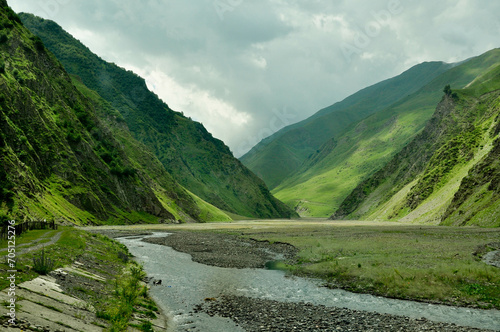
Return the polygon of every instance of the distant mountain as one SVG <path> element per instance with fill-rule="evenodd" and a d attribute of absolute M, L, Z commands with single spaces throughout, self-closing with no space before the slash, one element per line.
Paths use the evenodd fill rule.
<path fill-rule="evenodd" d="M 413 139 L 424 127 L 426 123 L 433 115 L 436 105 L 442 97 L 444 86 L 449 84 L 454 89 L 463 88 L 500 63 L 500 50 L 493 50 L 480 56 L 471 59 L 442 73 L 420 89 L 412 94 L 352 125 L 344 132 L 331 140 L 326 141 L 322 148 L 305 162 L 299 170 L 273 190 L 276 197 L 294 207 L 304 215 L 319 216 L 327 216 L 337 210 L 341 203 L 358 184 L 379 170 Z"/>
<path fill-rule="evenodd" d="M 343 202 L 332 218 L 342 218 L 394 220 L 439 223 L 449 225 L 474 225 L 500 227 L 500 60 L 473 80 L 463 90 L 447 90 L 433 115 L 422 132 L 378 172 L 359 184 Z M 500 50 L 496 49 L 472 61 L 478 61 L 499 56 Z"/>
<path fill-rule="evenodd" d="M 321 110 L 309 118 L 298 123 L 286 127 L 262 141 L 240 159 L 249 168 L 263 179 L 270 188 L 275 188 L 297 171 L 308 158 L 319 150 L 324 143 L 333 138 L 337 138 L 356 122 L 391 105 L 405 97 L 415 92 L 439 75 L 453 66 L 442 62 L 427 62 L 415 66 L 395 77 L 366 88 L 329 107 Z"/>
<path fill-rule="evenodd" d="M 263 182 L 236 159 L 225 144 L 208 133 L 202 124 L 195 122 L 179 113 L 172 110 L 153 93 L 148 90 L 144 80 L 133 73 L 101 59 L 54 22 L 23 13 L 19 15 L 26 26 L 41 39 L 47 47 L 61 62 L 69 73 L 75 75 L 89 88 L 95 91 L 119 112 L 118 120 L 123 120 L 130 130 L 134 138 L 143 144 L 152 151 L 175 180 L 185 188 L 202 199 L 225 211 L 248 217 L 263 218 L 279 218 L 297 216 L 294 212 L 281 202 L 273 197 Z"/>
<path fill-rule="evenodd" d="M 206 221 L 220 218 L 230 220 L 227 215 L 206 203 L 197 202 L 195 198 L 173 180 L 156 158 L 141 144 L 133 139 L 119 114 L 96 94 L 71 78 L 54 56 L 45 47 L 42 41 L 23 26 L 20 19 L 7 5 L 5 1 L 0 2 L 0 219 L 5 219 L 7 215 L 20 221 L 26 218 L 54 218 L 62 223 L 85 224 L 189 221 Z M 82 94 L 73 83 L 81 85 Z"/>

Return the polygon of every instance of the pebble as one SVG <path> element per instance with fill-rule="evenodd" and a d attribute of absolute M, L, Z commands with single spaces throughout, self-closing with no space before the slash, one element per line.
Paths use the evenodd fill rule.
<path fill-rule="evenodd" d="M 424 318 L 414 319 L 407 317 L 376 313 L 358 311 L 344 308 L 337 308 L 301 303 L 287 303 L 270 300 L 258 299 L 232 295 L 219 298 L 215 301 L 207 302 L 196 307 L 194 312 L 204 312 L 211 316 L 219 316 L 231 319 L 239 324 L 247 331 L 284 331 L 360 331 L 415 332 L 419 331 L 444 332 L 457 332 L 490 331 L 482 329 L 463 327 L 448 323 L 442 323 L 430 321 Z"/>

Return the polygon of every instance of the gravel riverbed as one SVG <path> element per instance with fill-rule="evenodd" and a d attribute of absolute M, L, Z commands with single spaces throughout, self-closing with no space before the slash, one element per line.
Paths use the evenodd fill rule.
<path fill-rule="evenodd" d="M 483 329 L 464 327 L 449 323 L 434 322 L 423 318 L 417 319 L 401 316 L 360 311 L 343 308 L 328 307 L 306 303 L 292 303 L 232 295 L 225 295 L 218 298 L 210 298 L 193 309 L 193 313 L 205 313 L 211 316 L 216 316 L 228 318 L 232 320 L 246 331 L 451 331 L 491 331 Z M 283 243 L 272 243 L 240 238 L 239 236 L 217 233 L 193 232 L 177 232 L 167 237 L 143 239 L 147 242 L 169 246 L 178 251 L 190 254 L 193 260 L 199 263 L 226 268 L 263 268 L 269 260 L 279 259 L 293 261 L 297 251 L 296 247 Z"/>
<path fill-rule="evenodd" d="M 488 331 L 467 327 L 461 327 L 454 324 L 433 322 L 423 318 L 419 319 L 375 313 L 352 310 L 344 308 L 335 308 L 303 303 L 287 303 L 269 300 L 251 298 L 239 296 L 225 296 L 215 301 L 210 301 L 195 308 L 195 312 L 203 312 L 212 316 L 216 315 L 232 319 L 247 331 L 355 331 L 382 331 L 386 332 L 395 331 L 441 331 L 454 332 L 477 331 Z"/>
<path fill-rule="evenodd" d="M 243 239 L 234 235 L 215 233 L 179 232 L 166 237 L 156 238 L 147 238 L 143 240 L 150 243 L 169 246 L 178 251 L 190 254 L 195 262 L 218 267 L 229 268 L 264 268 L 268 262 L 275 260 L 292 261 L 298 251 L 294 246 L 284 243 L 270 243 L 266 241 L 259 241 L 251 239 Z"/>

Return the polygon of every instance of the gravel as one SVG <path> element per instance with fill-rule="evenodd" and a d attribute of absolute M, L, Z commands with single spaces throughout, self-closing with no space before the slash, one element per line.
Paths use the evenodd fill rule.
<path fill-rule="evenodd" d="M 454 332 L 477 331 L 490 331 L 486 330 L 458 326 L 453 324 L 433 322 L 423 318 L 419 319 L 375 313 L 352 310 L 344 308 L 334 308 L 304 303 L 287 303 L 270 300 L 250 298 L 241 296 L 224 296 L 214 301 L 213 299 L 195 308 L 195 313 L 204 312 L 211 316 L 220 316 L 232 319 L 247 331 L 341 331 L 445 331 Z"/>
<path fill-rule="evenodd" d="M 276 242 L 271 244 L 267 241 L 259 241 L 252 239 L 244 239 L 234 235 L 218 233 L 178 232 L 166 237 L 158 238 L 148 238 L 143 240 L 146 242 L 168 246 L 177 251 L 191 254 L 193 261 L 208 265 L 226 268 L 263 268 L 271 261 L 279 260 L 291 262 L 298 251 L 295 247 L 289 244 Z"/>
<path fill-rule="evenodd" d="M 211 316 L 218 316 L 228 318 L 234 321 L 246 331 L 381 331 L 451 331 L 455 332 L 474 331 L 491 331 L 489 330 L 458 326 L 450 323 L 442 323 L 430 321 L 424 318 L 417 319 L 401 316 L 369 312 L 304 303 L 293 303 L 231 295 L 225 295 L 218 298 L 207 298 L 203 304 L 199 304 L 193 309 L 193 313 L 205 313 Z M 264 268 L 267 262 L 275 260 L 282 260 L 292 262 L 298 251 L 292 245 L 284 243 L 273 243 L 241 238 L 237 236 L 220 233 L 190 232 L 177 232 L 167 237 L 143 239 L 147 242 L 169 246 L 178 251 L 190 254 L 193 260 L 203 264 L 227 268 Z M 117 233 L 109 235 L 119 236 Z"/>

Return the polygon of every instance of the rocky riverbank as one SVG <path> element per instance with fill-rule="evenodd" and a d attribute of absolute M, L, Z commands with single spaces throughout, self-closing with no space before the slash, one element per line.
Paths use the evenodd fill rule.
<path fill-rule="evenodd" d="M 289 244 L 283 243 L 270 243 L 266 241 L 259 241 L 251 239 L 243 239 L 237 236 L 233 235 L 219 233 L 191 232 L 177 232 L 166 237 L 156 238 L 148 238 L 143 241 L 168 246 L 178 251 L 190 254 L 194 262 L 225 268 L 263 268 L 271 261 L 279 260 L 286 261 L 292 261 L 299 250 Z"/>
<path fill-rule="evenodd" d="M 231 319 L 246 331 L 451 331 L 490 331 L 490 330 L 459 326 L 449 323 L 436 322 L 425 319 L 415 319 L 407 317 L 316 305 L 304 303 L 291 303 L 233 295 L 226 295 L 215 298 L 207 298 L 204 303 L 197 306 L 193 309 L 194 314 L 205 313 L 211 316 L 217 316 Z M 219 233 L 191 232 L 177 232 L 167 237 L 149 238 L 145 242 L 169 246 L 178 251 L 190 254 L 194 261 L 204 264 L 227 268 L 263 268 L 268 261 L 279 258 L 293 261 L 297 252 L 296 248 L 288 244 L 263 242 L 250 239 L 243 239 L 237 236 Z"/>
<path fill-rule="evenodd" d="M 232 319 L 247 331 L 251 332 L 256 331 L 318 331 L 383 331 L 387 332 L 396 331 L 423 331 L 456 332 L 489 331 L 467 327 L 461 327 L 453 324 L 432 322 L 426 319 L 414 319 L 406 317 L 352 310 L 344 308 L 335 308 L 302 303 L 287 303 L 269 300 L 251 298 L 240 296 L 225 296 L 215 301 L 210 301 L 196 308 L 194 312 L 203 312 L 212 316 L 216 315 Z"/>

